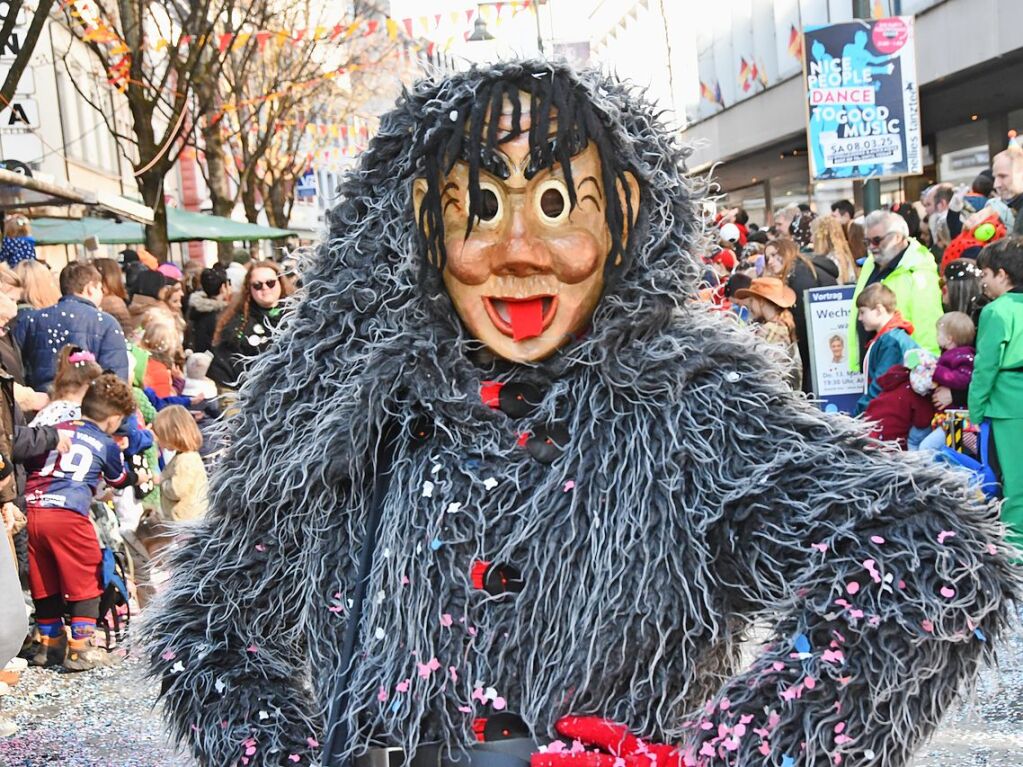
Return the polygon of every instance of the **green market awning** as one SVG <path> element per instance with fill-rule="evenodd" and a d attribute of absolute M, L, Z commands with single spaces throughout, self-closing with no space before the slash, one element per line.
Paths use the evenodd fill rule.
<path fill-rule="evenodd" d="M 296 235 L 293 231 L 235 221 L 231 219 L 172 208 L 167 208 L 169 242 L 184 242 L 198 240 L 205 240 L 227 242 L 285 238 Z M 86 217 L 81 219 L 38 218 L 31 221 L 32 233 L 38 245 L 61 245 L 82 243 L 86 237 L 94 234 L 102 244 L 145 244 L 144 226 L 131 222 L 118 222 L 108 219 Z"/>

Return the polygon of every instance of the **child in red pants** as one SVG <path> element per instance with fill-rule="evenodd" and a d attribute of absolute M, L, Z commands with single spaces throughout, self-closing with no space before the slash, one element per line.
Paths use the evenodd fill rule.
<path fill-rule="evenodd" d="M 134 480 L 126 469 L 121 452 L 111 437 L 126 416 L 135 411 L 135 400 L 128 385 L 112 374 L 102 374 L 89 385 L 81 404 L 82 418 L 58 424 L 58 432 L 70 438 L 71 446 L 65 453 L 52 452 L 27 463 L 26 501 L 28 522 L 30 581 L 40 642 L 30 662 L 37 666 L 62 665 L 69 671 L 84 671 L 110 663 L 110 657 L 93 642 L 102 587 L 100 571 L 101 554 L 96 534 L 88 516 L 94 492 L 101 478 L 114 487 L 124 487 Z M 68 642 L 63 622 L 65 611 L 71 616 L 71 638 Z"/>

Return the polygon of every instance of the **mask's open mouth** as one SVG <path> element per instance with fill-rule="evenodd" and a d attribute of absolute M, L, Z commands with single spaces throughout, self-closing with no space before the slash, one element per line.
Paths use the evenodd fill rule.
<path fill-rule="evenodd" d="M 501 333 L 518 341 L 536 337 L 549 327 L 555 316 L 558 305 L 558 297 L 554 295 L 540 295 L 527 298 L 509 298 L 490 296 L 483 296 L 483 302 L 488 315 L 495 326 Z"/>

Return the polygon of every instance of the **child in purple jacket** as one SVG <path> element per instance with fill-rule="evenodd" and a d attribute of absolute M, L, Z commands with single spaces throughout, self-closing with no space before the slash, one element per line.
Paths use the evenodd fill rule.
<path fill-rule="evenodd" d="M 968 390 L 972 378 L 975 353 L 974 345 L 976 330 L 973 320 L 967 314 L 960 312 L 949 312 L 940 317 L 937 323 L 937 335 L 939 346 L 943 351 L 936 364 L 932 379 L 935 388 L 931 399 L 938 411 L 949 408 L 965 409 Z M 938 427 L 920 443 L 919 449 L 939 450 L 945 443 L 945 432 Z"/>

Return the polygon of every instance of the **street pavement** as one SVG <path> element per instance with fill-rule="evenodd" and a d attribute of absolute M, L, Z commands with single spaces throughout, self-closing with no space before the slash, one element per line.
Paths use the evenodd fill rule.
<path fill-rule="evenodd" d="M 157 684 L 144 678 L 137 651 L 116 667 L 83 674 L 65 674 L 30 668 L 10 694 L 0 699 L 0 716 L 13 720 L 20 728 L 16 734 L 0 741 L 0 766 L 14 767 L 195 767 L 194 762 L 169 742 L 155 704 Z M 950 713 L 935 736 L 921 750 L 912 767 L 1020 767 L 1023 763 L 1023 634 L 1016 632 L 1003 648 L 999 669 L 985 671 L 973 696 Z"/>

